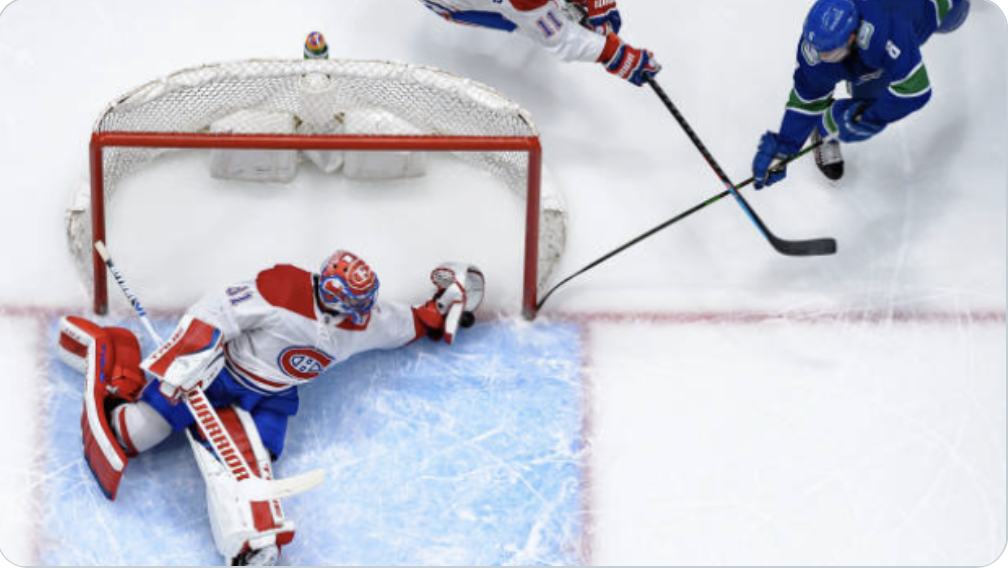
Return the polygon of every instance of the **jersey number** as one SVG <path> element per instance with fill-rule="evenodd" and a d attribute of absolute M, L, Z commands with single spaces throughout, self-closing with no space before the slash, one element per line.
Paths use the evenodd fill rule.
<path fill-rule="evenodd" d="M 249 299 L 252 297 L 252 292 L 248 285 L 229 287 L 226 292 L 229 297 L 230 302 L 233 306 Z"/>
<path fill-rule="evenodd" d="M 547 38 L 553 36 L 563 28 L 563 24 L 561 20 L 555 16 L 552 11 L 548 11 L 545 16 L 541 17 L 537 21 L 538 26 Z"/>

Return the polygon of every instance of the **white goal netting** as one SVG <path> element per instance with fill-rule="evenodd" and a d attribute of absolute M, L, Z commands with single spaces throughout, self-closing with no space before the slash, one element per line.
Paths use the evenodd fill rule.
<path fill-rule="evenodd" d="M 422 174 L 424 164 L 402 152 L 376 152 L 365 143 L 356 151 L 354 140 L 365 142 L 376 137 L 409 139 L 415 152 L 447 151 L 501 180 L 511 191 L 525 199 L 531 188 L 539 205 L 538 221 L 525 228 L 539 241 L 535 280 L 541 289 L 548 280 L 565 246 L 566 209 L 560 194 L 548 184 L 542 184 L 530 151 L 500 150 L 510 140 L 534 140 L 538 150 L 538 133 L 528 112 L 490 87 L 437 69 L 384 61 L 318 60 L 253 60 L 186 69 L 144 85 L 118 98 L 104 110 L 95 125 L 92 140 L 92 184 L 75 195 L 66 217 L 69 245 L 85 281 L 92 281 L 93 207 L 111 202 L 121 181 L 161 155 L 177 148 L 211 148 L 215 154 L 213 176 L 284 181 L 295 175 L 299 163 L 309 160 L 328 172 L 343 168 L 345 176 L 409 176 Z M 252 156 L 236 165 L 231 156 Z M 270 145 L 274 136 L 287 146 Z M 157 135 L 141 141 L 137 138 L 147 134 Z M 328 139 L 329 145 L 314 142 Z M 252 137 L 255 143 L 243 146 Z"/>

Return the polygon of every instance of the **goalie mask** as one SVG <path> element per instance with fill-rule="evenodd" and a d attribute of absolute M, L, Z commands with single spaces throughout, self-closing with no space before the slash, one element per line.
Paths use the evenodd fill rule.
<path fill-rule="evenodd" d="M 338 250 L 325 260 L 321 267 L 318 283 L 318 297 L 324 309 L 333 313 L 349 315 L 356 324 L 362 323 L 364 318 L 376 303 L 379 286 L 379 281 L 376 275 L 365 262 L 352 253 L 342 250 Z"/>

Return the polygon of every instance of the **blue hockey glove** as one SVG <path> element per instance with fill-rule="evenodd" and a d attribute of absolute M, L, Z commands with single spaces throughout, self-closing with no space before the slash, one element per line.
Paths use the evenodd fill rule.
<path fill-rule="evenodd" d="M 759 190 L 785 179 L 786 175 L 786 164 L 778 171 L 771 171 L 771 166 L 778 160 L 785 160 L 795 154 L 799 149 L 799 145 L 789 141 L 780 139 L 777 134 L 769 131 L 762 135 L 753 163 L 754 187 Z"/>
<path fill-rule="evenodd" d="M 842 99 L 833 102 L 831 106 L 823 117 L 820 130 L 824 138 L 836 138 L 845 143 L 865 141 L 882 131 L 886 125 L 876 123 L 865 119 L 861 116 L 869 103 L 863 100 L 851 99 Z"/>

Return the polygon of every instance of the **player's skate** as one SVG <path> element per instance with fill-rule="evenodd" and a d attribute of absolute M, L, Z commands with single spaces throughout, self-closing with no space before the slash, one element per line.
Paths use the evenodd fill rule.
<path fill-rule="evenodd" d="M 816 147 L 814 154 L 816 164 L 821 172 L 829 179 L 835 181 L 841 179 L 844 173 L 844 161 L 839 141 L 835 140 L 829 140 Z M 817 129 L 812 133 L 812 143 L 817 143 L 822 139 Z"/>
<path fill-rule="evenodd" d="M 262 548 L 245 552 L 238 555 L 232 561 L 233 566 L 275 566 L 279 556 L 279 548 L 275 545 L 269 545 Z"/>

